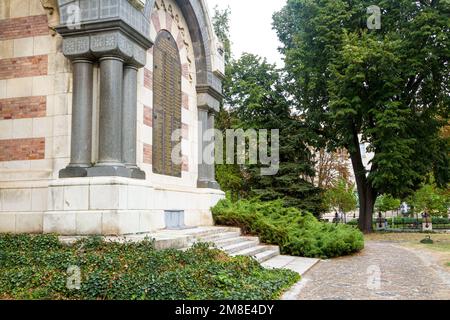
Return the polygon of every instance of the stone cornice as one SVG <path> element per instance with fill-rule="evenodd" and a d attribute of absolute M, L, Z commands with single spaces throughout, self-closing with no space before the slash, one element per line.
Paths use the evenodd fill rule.
<path fill-rule="evenodd" d="M 150 23 L 144 12 L 144 8 L 136 6 L 136 2 L 133 3 L 129 0 L 115 0 L 103 1 L 81 0 L 58 0 L 61 20 L 61 25 L 72 29 L 89 28 L 89 25 L 103 22 L 120 21 L 130 27 L 135 33 L 139 34 L 144 38 L 148 38 L 150 33 Z"/>
<path fill-rule="evenodd" d="M 55 29 L 63 38 L 63 54 L 70 59 L 84 58 L 91 59 L 97 59 L 105 55 L 116 56 L 124 60 L 127 64 L 131 64 L 142 68 L 146 62 L 146 51 L 154 44 L 150 38 L 150 24 L 143 11 L 144 7 L 140 8 L 126 0 L 112 0 L 108 2 L 93 2 L 89 0 L 59 0 L 59 10 L 61 18 L 61 24 Z"/>
<path fill-rule="evenodd" d="M 196 88 L 198 94 L 207 94 L 219 101 L 222 101 L 223 97 L 224 98 L 223 94 L 216 89 L 209 85 L 202 84 L 198 84 Z"/>
<path fill-rule="evenodd" d="M 57 32 L 64 37 L 68 37 L 73 36 L 88 35 L 99 32 L 103 32 L 120 30 L 124 34 L 144 48 L 149 49 L 154 43 L 147 37 L 145 37 L 139 33 L 130 26 L 124 22 L 120 20 L 103 20 L 81 25 L 78 29 L 69 28 L 65 25 L 61 25 L 55 28 Z"/>
<path fill-rule="evenodd" d="M 197 86 L 197 108 L 200 109 L 215 113 L 219 112 L 220 108 L 220 104 L 223 98 L 222 94 L 218 92 L 210 86 L 206 85 Z"/>
<path fill-rule="evenodd" d="M 125 34 L 120 31 L 103 31 L 105 32 L 86 33 L 74 34 L 70 36 L 65 36 L 63 40 L 63 54 L 70 59 L 86 58 L 87 59 L 97 59 L 107 55 L 108 56 L 116 56 L 122 58 L 126 63 L 134 65 L 137 67 L 143 67 L 146 62 L 146 52 L 147 50 L 131 39 Z"/>

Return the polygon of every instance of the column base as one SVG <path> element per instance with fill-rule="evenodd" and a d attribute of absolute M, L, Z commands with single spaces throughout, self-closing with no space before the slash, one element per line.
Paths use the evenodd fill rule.
<path fill-rule="evenodd" d="M 131 174 L 129 169 L 123 166 L 105 165 L 97 165 L 99 166 L 95 166 L 88 169 L 88 177 L 123 177 L 128 178 L 132 175 Z"/>
<path fill-rule="evenodd" d="M 128 167 L 128 171 L 129 169 L 131 174 L 130 178 L 140 180 L 144 180 L 146 179 L 146 175 L 144 171 L 137 167 Z"/>
<path fill-rule="evenodd" d="M 220 186 L 217 181 L 198 181 L 197 183 L 197 187 L 200 188 L 204 188 L 204 189 L 208 188 L 209 189 L 213 189 L 220 190 Z"/>
<path fill-rule="evenodd" d="M 88 175 L 88 173 L 89 167 L 81 167 L 73 166 L 69 166 L 64 169 L 60 170 L 59 174 L 59 178 L 74 178 L 87 177 Z"/>
<path fill-rule="evenodd" d="M 141 180 L 145 180 L 146 178 L 145 172 L 136 167 L 137 168 L 129 168 L 124 166 L 120 166 L 98 165 L 87 169 L 87 177 L 121 177 Z"/>

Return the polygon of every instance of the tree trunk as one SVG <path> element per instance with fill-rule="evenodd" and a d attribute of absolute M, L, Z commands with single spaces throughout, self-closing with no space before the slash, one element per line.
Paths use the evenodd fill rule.
<path fill-rule="evenodd" d="M 366 169 L 363 163 L 361 155 L 359 138 L 356 132 L 353 138 L 354 147 L 350 154 L 357 187 L 359 199 L 359 228 L 363 233 L 367 234 L 372 232 L 373 215 L 375 202 L 377 197 L 377 193 L 372 186 L 366 175 Z"/>
<path fill-rule="evenodd" d="M 360 217 L 358 226 L 362 232 L 367 234 L 372 232 L 374 206 L 376 199 L 374 195 L 370 190 L 366 190 L 360 198 L 360 207 L 359 211 Z"/>

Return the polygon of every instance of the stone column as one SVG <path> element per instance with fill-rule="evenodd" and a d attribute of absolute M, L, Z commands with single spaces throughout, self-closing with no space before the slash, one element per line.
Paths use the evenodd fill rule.
<path fill-rule="evenodd" d="M 124 60 L 118 57 L 112 56 L 100 57 L 100 109 L 99 132 L 99 157 L 98 162 L 94 167 L 89 170 L 89 176 L 129 176 L 128 171 L 122 161 L 122 109 L 123 97 L 122 93 L 123 85 L 123 68 Z"/>
<path fill-rule="evenodd" d="M 220 189 L 220 187 L 215 178 L 215 158 L 213 163 L 208 165 L 208 187 L 214 189 Z M 214 130 L 215 128 L 215 118 L 216 112 L 212 110 L 211 109 L 208 113 L 208 120 L 207 118 L 208 125 L 208 129 L 210 130 Z M 215 138 L 216 137 L 212 136 L 211 141 L 214 145 Z"/>
<path fill-rule="evenodd" d="M 93 62 L 83 58 L 73 59 L 73 92 L 72 115 L 71 144 L 71 158 L 69 166 L 65 169 L 61 170 L 59 174 L 60 178 L 81 177 L 87 177 L 87 168 L 91 167 L 92 159 L 92 120 L 93 98 Z"/>
<path fill-rule="evenodd" d="M 207 108 L 198 108 L 199 134 L 199 157 L 198 180 L 198 188 L 208 188 L 219 189 L 220 187 L 215 180 L 215 166 L 214 151 L 210 158 L 212 159 L 208 159 L 208 154 L 207 149 L 214 145 L 214 136 L 205 135 L 206 132 L 212 133 L 212 131 L 208 131 L 214 129 L 215 113 L 211 110 Z"/>
<path fill-rule="evenodd" d="M 123 88 L 123 98 L 122 121 L 122 160 L 125 165 L 130 171 L 131 178 L 145 180 L 145 172 L 144 172 L 138 168 L 136 159 L 137 155 L 136 145 L 137 139 L 137 83 L 138 67 L 131 65 L 127 65 L 124 67 Z"/>
<path fill-rule="evenodd" d="M 199 159 L 198 170 L 198 188 L 208 188 L 209 176 L 209 167 L 204 158 L 204 151 L 208 141 L 204 141 L 205 133 L 208 129 L 208 109 L 198 108 L 198 125 L 199 129 L 198 140 L 199 153 L 198 155 Z"/>

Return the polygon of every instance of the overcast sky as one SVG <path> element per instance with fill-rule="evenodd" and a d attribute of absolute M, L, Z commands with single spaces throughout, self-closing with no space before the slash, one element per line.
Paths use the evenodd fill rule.
<path fill-rule="evenodd" d="M 225 9 L 228 5 L 231 9 L 231 32 L 232 50 L 235 57 L 238 58 L 243 52 L 247 52 L 259 55 L 267 58 L 269 63 L 277 63 L 277 65 L 282 66 L 282 61 L 281 56 L 278 52 L 277 49 L 280 44 L 274 30 L 272 30 L 272 17 L 273 13 L 281 9 L 287 0 L 207 0 L 211 17 L 213 16 L 213 9 L 217 4 L 220 9 Z"/>

